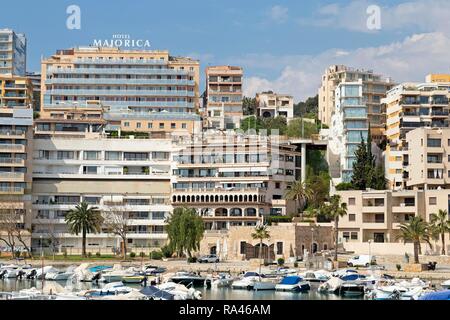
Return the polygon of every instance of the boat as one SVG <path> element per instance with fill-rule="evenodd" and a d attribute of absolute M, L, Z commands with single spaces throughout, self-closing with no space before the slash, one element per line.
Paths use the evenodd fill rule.
<path fill-rule="evenodd" d="M 410 281 L 406 281 L 396 282 L 390 284 L 384 285 L 381 282 L 376 285 L 372 291 L 367 294 L 368 299 L 379 300 L 417 300 L 423 295 L 429 292 L 429 283 L 421 280 L 418 278 L 414 278 Z"/>
<path fill-rule="evenodd" d="M 174 295 L 174 300 L 198 300 L 202 299 L 202 295 L 200 291 L 196 290 L 192 287 L 191 288 L 187 288 L 186 286 L 179 283 L 171 282 L 165 282 L 155 287 L 158 288 L 158 289 L 171 294 Z"/>
<path fill-rule="evenodd" d="M 142 267 L 142 272 L 146 275 L 158 275 L 167 271 L 167 269 L 163 267 L 159 267 L 152 265 L 146 265 Z"/>
<path fill-rule="evenodd" d="M 276 285 L 275 288 L 278 292 L 279 291 L 303 292 L 311 290 L 310 289 L 310 285 L 309 283 L 305 281 L 299 276 L 285 276 L 281 281 L 281 282 Z"/>
<path fill-rule="evenodd" d="M 95 266 L 94 266 L 87 268 L 91 273 L 96 274 L 96 273 L 111 269 L 114 267 L 107 265 L 97 265 Z"/>
<path fill-rule="evenodd" d="M 310 283 L 322 283 L 328 281 L 330 278 L 330 273 L 324 270 L 315 271 L 309 270 L 310 271 L 306 271 L 302 276 L 304 280 Z"/>
<path fill-rule="evenodd" d="M 213 288 L 226 287 L 230 287 L 234 280 L 234 279 L 230 274 L 226 273 L 220 273 L 218 276 L 214 277 L 211 278 L 211 287 Z"/>
<path fill-rule="evenodd" d="M 124 270 L 119 266 L 121 265 L 117 265 L 111 270 L 109 270 L 105 272 L 101 272 L 101 276 L 100 281 L 110 283 L 115 282 L 119 282 L 123 281 L 124 278 L 129 277 L 134 277 L 139 275 L 139 272 L 137 271 L 132 267 L 129 268 Z"/>
<path fill-rule="evenodd" d="M 128 276 L 122 277 L 122 282 L 125 283 L 140 283 L 144 281 L 145 277 L 144 275 L 135 275 L 133 276 Z"/>
<path fill-rule="evenodd" d="M 232 282 L 231 287 L 234 289 L 245 289 L 249 290 L 253 289 L 254 283 L 258 281 L 263 277 L 258 274 L 259 273 L 253 272 L 246 272 L 241 278 L 236 280 Z"/>
<path fill-rule="evenodd" d="M 337 293 L 340 287 L 344 282 L 341 278 L 337 277 L 331 277 L 329 280 L 323 283 L 318 287 L 318 291 L 321 293 Z"/>
<path fill-rule="evenodd" d="M 442 290 L 444 291 L 439 291 L 425 294 L 418 299 L 420 300 L 443 300 L 450 301 L 450 290 Z"/>
<path fill-rule="evenodd" d="M 48 273 L 53 273 L 58 272 L 58 270 L 52 266 L 46 266 L 42 268 L 36 268 L 36 270 L 35 279 L 36 279 L 40 280 L 45 279 L 45 275 Z"/>
<path fill-rule="evenodd" d="M 366 286 L 363 284 L 351 282 L 347 283 L 345 282 L 340 286 L 339 291 L 339 295 L 344 296 L 364 296 L 364 295 L 366 291 Z"/>
<path fill-rule="evenodd" d="M 72 277 L 74 275 L 74 271 L 75 267 L 71 266 L 65 271 L 53 271 L 49 272 L 45 275 L 45 279 L 47 280 L 60 281 L 65 281 Z"/>
<path fill-rule="evenodd" d="M 177 272 L 177 273 L 169 278 L 168 282 L 172 282 L 186 286 L 201 287 L 206 286 L 210 286 L 211 284 L 211 280 L 201 276 L 198 274 L 191 272 Z"/>
<path fill-rule="evenodd" d="M 104 296 L 117 295 L 130 293 L 132 290 L 132 288 L 126 286 L 121 282 L 114 282 L 106 284 L 103 288 L 100 289 L 96 289 L 83 291 L 77 294 L 80 296 L 92 298 L 100 298 Z"/>
<path fill-rule="evenodd" d="M 444 290 L 445 289 L 449 290 L 450 288 L 450 280 L 447 280 L 443 282 L 442 281 L 441 286 Z"/>
<path fill-rule="evenodd" d="M 144 295 L 146 298 L 146 300 L 175 300 L 175 295 L 166 291 L 160 289 L 155 286 L 148 286 L 140 290 L 140 293 Z"/>
<path fill-rule="evenodd" d="M 264 290 L 275 290 L 276 285 L 275 280 L 269 279 L 264 279 L 266 280 L 261 280 L 254 282 L 253 289 L 253 290 L 257 291 Z"/>

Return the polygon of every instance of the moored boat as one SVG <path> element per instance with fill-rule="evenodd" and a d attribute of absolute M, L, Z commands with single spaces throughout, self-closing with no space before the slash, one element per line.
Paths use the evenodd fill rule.
<path fill-rule="evenodd" d="M 305 281 L 299 276 L 285 276 L 275 287 L 275 288 L 278 292 L 279 291 L 303 292 L 311 290 L 310 289 L 310 285 L 309 283 Z"/>

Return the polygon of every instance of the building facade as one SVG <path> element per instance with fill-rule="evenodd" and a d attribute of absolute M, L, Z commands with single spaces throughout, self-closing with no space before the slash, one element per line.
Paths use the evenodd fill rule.
<path fill-rule="evenodd" d="M 168 51 L 123 50 L 116 48 L 98 47 L 82 47 L 68 50 L 60 50 L 53 56 L 42 61 L 41 100 L 41 118 L 51 118 L 51 114 L 64 109 L 84 108 L 95 102 L 104 108 L 104 117 L 107 122 L 106 131 L 131 131 L 135 130 L 149 132 L 157 131 L 172 132 L 177 130 L 192 133 L 193 128 L 201 127 L 201 119 L 197 112 L 199 105 L 199 62 L 190 58 L 170 56 Z"/>
<path fill-rule="evenodd" d="M 171 212 L 170 191 L 171 141 L 166 139 L 117 139 L 103 137 L 97 134 L 83 137 L 54 137 L 36 138 L 34 142 L 33 163 L 33 221 L 32 246 L 36 249 L 42 245 L 46 250 L 53 250 L 58 253 L 79 254 L 81 249 L 81 236 L 70 233 L 64 218 L 70 210 L 83 201 L 98 208 L 107 218 L 112 214 L 123 217 L 122 222 L 128 231 L 128 251 L 147 253 L 164 245 L 168 239 L 164 228 L 165 220 Z M 106 224 L 99 234 L 87 234 L 87 250 L 92 253 L 112 254 L 122 249 L 121 238 L 109 232 Z"/>
<path fill-rule="evenodd" d="M 385 110 L 380 100 L 385 97 L 387 91 L 391 89 L 394 85 L 390 78 L 384 78 L 380 75 L 375 73 L 371 70 L 356 69 L 341 65 L 333 65 L 328 68 L 322 78 L 322 82 L 318 92 L 319 100 L 318 106 L 319 120 L 324 124 L 331 126 L 332 122 L 332 116 L 335 111 L 336 97 L 336 89 L 340 83 L 351 82 L 357 82 L 362 79 L 363 90 L 362 93 L 362 101 L 367 108 L 367 116 L 370 124 L 372 140 L 376 143 L 382 142 L 384 135 L 386 121 Z"/>
<path fill-rule="evenodd" d="M 436 82 L 434 83 L 424 83 L 420 84 L 406 83 L 397 86 L 388 92 L 387 96 L 382 102 L 386 104 L 387 116 L 386 136 L 388 141 L 385 159 L 386 177 L 389 183 L 390 188 L 397 189 L 407 188 L 405 179 L 408 179 L 409 172 L 405 169 L 410 162 L 408 158 L 408 147 L 406 143 L 406 134 L 412 130 L 423 127 L 432 128 L 444 128 L 449 126 L 449 114 L 450 82 Z"/>
<path fill-rule="evenodd" d="M 27 46 L 26 39 L 25 35 L 20 33 L 16 33 L 12 30 L 8 29 L 0 29 L 0 75 L 10 75 L 25 76 L 26 70 L 26 50 Z"/>
<path fill-rule="evenodd" d="M 211 66 L 206 68 L 206 89 L 204 97 L 205 99 L 204 103 L 206 112 L 207 124 L 207 128 L 218 129 L 234 129 L 240 127 L 240 122 L 243 117 L 242 100 L 242 91 L 243 71 L 241 67 L 231 66 Z"/>
<path fill-rule="evenodd" d="M 30 79 L 32 84 L 33 92 L 33 101 L 34 111 L 39 112 L 41 108 L 40 109 L 41 101 L 41 93 L 40 95 L 41 89 L 41 75 L 40 73 L 32 72 L 26 72 L 26 77 Z"/>
<path fill-rule="evenodd" d="M 256 94 L 256 112 L 257 116 L 265 118 L 272 118 L 280 116 L 286 118 L 288 122 L 294 118 L 294 103 L 293 96 L 281 94 L 277 94 L 272 92 L 265 92 Z"/>

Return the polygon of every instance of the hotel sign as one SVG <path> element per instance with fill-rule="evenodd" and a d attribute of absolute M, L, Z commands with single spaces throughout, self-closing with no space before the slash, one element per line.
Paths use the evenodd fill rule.
<path fill-rule="evenodd" d="M 149 40 L 139 39 L 133 39 L 130 35 L 126 34 L 114 34 L 111 39 L 107 40 L 98 39 L 94 39 L 93 46 L 96 47 L 100 47 L 123 48 L 132 48 L 136 49 L 139 48 L 141 49 L 146 48 L 150 48 L 150 44 Z"/>

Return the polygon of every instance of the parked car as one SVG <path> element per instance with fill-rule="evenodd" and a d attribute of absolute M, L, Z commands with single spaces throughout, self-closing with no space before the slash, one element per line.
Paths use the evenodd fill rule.
<path fill-rule="evenodd" d="M 211 254 L 213 255 L 208 255 L 200 257 L 197 261 L 200 263 L 215 263 L 219 262 L 219 257 L 217 255 Z"/>
<path fill-rule="evenodd" d="M 363 255 L 358 255 L 360 256 L 355 256 L 351 258 L 347 261 L 347 265 L 350 267 L 368 267 L 372 264 L 376 264 L 376 260 L 375 256 Z"/>

